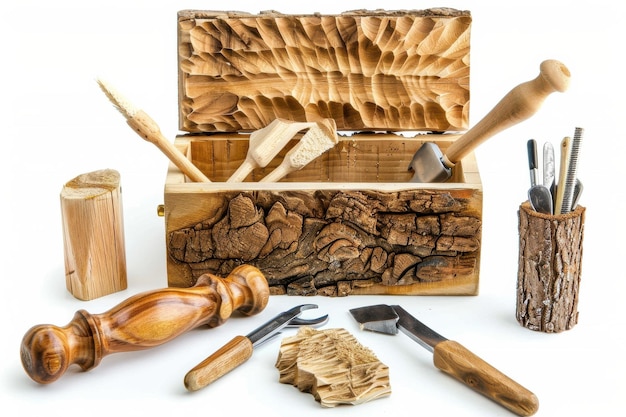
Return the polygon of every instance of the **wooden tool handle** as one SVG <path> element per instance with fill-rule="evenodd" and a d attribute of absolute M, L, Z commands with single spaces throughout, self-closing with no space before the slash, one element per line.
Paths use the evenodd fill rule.
<path fill-rule="evenodd" d="M 131 118 L 127 119 L 128 125 L 145 140 L 152 143 L 158 147 L 168 158 L 172 162 L 187 176 L 194 182 L 211 182 L 193 163 L 168 140 L 164 137 L 156 123 L 144 111 L 138 110 Z"/>
<path fill-rule="evenodd" d="M 556 188 L 556 194 L 554 197 L 554 214 L 564 214 L 562 212 L 564 200 L 566 184 L 565 180 L 569 169 L 569 161 L 570 163 L 569 154 L 570 154 L 572 145 L 570 137 L 564 137 L 560 144 L 560 161 L 558 182 Z"/>
<path fill-rule="evenodd" d="M 570 72 L 565 65 L 555 60 L 545 60 L 540 66 L 540 73 L 535 79 L 521 84 L 512 89 L 480 122 L 454 142 L 448 149 L 446 153 L 447 161 L 443 162 L 450 168 L 486 140 L 501 131 L 531 117 L 539 108 L 548 95 L 556 91 L 563 92 L 569 87 Z"/>
<path fill-rule="evenodd" d="M 256 268 L 249 265 L 236 267 L 226 279 L 209 274 L 201 276 L 195 286 L 188 288 L 168 288 L 137 294 L 102 314 L 91 314 L 83 310 L 78 311 L 71 322 L 64 327 L 49 325 L 38 325 L 30 329 L 23 338 L 21 346 L 22 363 L 27 374 L 35 381 L 41 383 L 50 383 L 60 378 L 71 364 L 78 364 L 84 371 L 96 367 L 103 357 L 110 353 L 142 350 L 163 344 L 187 331 L 202 325 L 215 327 L 223 323 L 236 309 L 247 316 L 263 311 L 269 299 L 269 287 L 263 274 Z"/>
<path fill-rule="evenodd" d="M 184 379 L 185 387 L 190 391 L 196 391 L 208 385 L 245 362 L 251 357 L 253 350 L 252 342 L 246 336 L 236 336 L 232 340 L 192 369 L 186 375 Z"/>
<path fill-rule="evenodd" d="M 531 416 L 537 411 L 539 406 L 537 397 L 531 392 L 499 371 L 455 341 L 446 340 L 437 344 L 434 349 L 434 363 L 436 367 L 446 373 L 513 412 L 521 416 Z"/>

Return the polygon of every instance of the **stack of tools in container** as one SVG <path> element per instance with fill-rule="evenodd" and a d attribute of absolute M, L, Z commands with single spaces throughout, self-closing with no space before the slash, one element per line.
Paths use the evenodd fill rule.
<path fill-rule="evenodd" d="M 528 199 L 533 209 L 538 212 L 551 215 L 565 214 L 574 210 L 577 206 L 582 193 L 583 187 L 582 183 L 577 176 L 579 153 L 583 134 L 583 128 L 576 127 L 573 137 L 565 136 L 560 143 L 560 155 L 559 174 L 556 178 L 556 164 L 553 144 L 547 141 L 543 147 L 542 176 L 542 183 L 539 182 L 539 174 L 540 166 L 538 160 L 537 143 L 535 139 L 530 139 L 527 143 L 531 187 L 528 192 Z"/>

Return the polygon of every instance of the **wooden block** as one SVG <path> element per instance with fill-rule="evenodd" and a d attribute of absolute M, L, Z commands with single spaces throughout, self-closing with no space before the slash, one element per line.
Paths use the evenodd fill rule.
<path fill-rule="evenodd" d="M 470 12 L 445 8 L 423 10 L 385 11 L 354 11 L 333 15 L 287 15 L 272 11 L 255 15 L 238 12 L 180 11 L 178 19 L 179 58 L 179 93 L 180 129 L 192 133 L 253 131 L 262 128 L 277 118 L 299 121 L 313 121 L 332 117 L 340 130 L 387 130 L 458 131 L 467 129 L 469 109 Z"/>
<path fill-rule="evenodd" d="M 377 358 L 371 350 L 363 346 L 345 329 L 335 329 L 317 330 L 307 327 L 302 327 L 296 336 L 283 338 L 275 367 L 279 370 L 281 383 L 295 385 L 301 392 L 310 392 L 323 407 L 333 407 L 343 404 L 355 405 L 391 395 L 391 387 L 389 379 L 389 368 Z"/>
<path fill-rule="evenodd" d="M 189 133 L 176 138 L 175 144 L 213 183 L 191 185 L 174 165 L 169 165 L 162 213 L 165 217 L 168 283 L 173 286 L 192 286 L 203 273 L 227 274 L 240 263 L 250 263 L 265 272 L 273 294 L 342 296 L 356 294 L 476 295 L 478 291 L 482 221 L 482 185 L 473 153 L 465 156 L 454 166 L 452 179 L 442 184 L 411 184 L 412 172 L 407 170 L 415 152 L 425 142 L 435 142 L 444 152 L 467 126 L 469 115 L 470 40 L 471 16 L 468 11 L 439 8 L 422 10 L 358 10 L 332 15 L 287 15 L 273 11 L 256 13 L 186 10 L 178 13 L 179 129 Z M 267 166 L 253 169 L 241 183 L 227 181 L 246 160 L 251 134 L 281 118 L 293 122 L 317 122 L 332 118 L 338 130 L 339 143 L 301 169 L 275 183 L 259 182 L 278 166 L 299 139 L 295 137 Z"/>
<path fill-rule="evenodd" d="M 63 224 L 66 284 L 68 291 L 80 300 L 89 300 L 123 290 L 127 288 L 126 262 L 120 178 L 119 174 L 116 170 L 106 169 L 80 175 L 65 184 L 61 192 L 61 209 Z"/>
<path fill-rule="evenodd" d="M 355 294 L 474 295 L 478 293 L 482 223 L 482 186 L 473 154 L 455 166 L 453 183 L 417 184 L 408 182 L 412 174 L 407 169 L 415 150 L 424 142 L 421 137 L 407 138 L 390 134 L 358 135 L 340 138 L 340 143 L 322 157 L 277 183 L 254 182 L 281 161 L 281 155 L 266 168 L 253 170 L 250 183 L 223 183 L 246 156 L 247 141 L 227 135 L 180 137 L 176 141 L 182 149 L 191 149 L 190 156 L 217 181 L 207 184 L 189 183 L 176 167 L 171 166 L 166 180 L 164 208 L 165 213 L 168 281 L 171 286 L 192 286 L 202 273 L 225 274 L 242 262 L 257 266 L 266 275 L 273 294 L 342 296 Z M 438 135 L 438 144 L 445 149 L 458 135 Z"/>

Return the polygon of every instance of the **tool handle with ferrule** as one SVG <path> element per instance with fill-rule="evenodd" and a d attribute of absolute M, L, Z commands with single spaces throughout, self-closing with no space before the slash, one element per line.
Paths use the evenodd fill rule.
<path fill-rule="evenodd" d="M 538 409 L 538 399 L 534 394 L 477 356 L 456 341 L 446 340 L 435 345 L 434 352 L 434 363 L 436 367 L 478 392 L 482 394 L 520 416 L 532 416 Z"/>
<path fill-rule="evenodd" d="M 448 160 L 443 163 L 451 167 L 486 140 L 503 130 L 527 119 L 537 112 L 547 96 L 555 91 L 564 92 L 569 86 L 570 73 L 565 65 L 555 60 L 546 60 L 540 64 L 540 73 L 535 79 L 523 83 L 515 87 L 505 96 L 496 105 L 482 120 L 453 143 L 448 149 L 445 155 Z"/>
<path fill-rule="evenodd" d="M 160 345 L 194 328 L 204 325 L 215 327 L 227 320 L 235 310 L 248 315 L 256 314 L 264 309 L 269 299 L 269 289 L 266 279 L 258 269 L 249 265 L 243 265 L 236 268 L 224 279 L 211 274 L 204 274 L 191 288 L 167 288 L 141 293 L 129 298 L 103 314 L 91 314 L 84 310 L 77 311 L 72 321 L 63 327 L 45 324 L 32 327 L 24 336 L 21 346 L 21 358 L 25 371 L 34 381 L 44 384 L 54 382 L 64 374 L 70 365 L 75 364 L 85 370 L 94 369 L 105 355 L 112 353 L 142 350 Z"/>
<path fill-rule="evenodd" d="M 205 387 L 242 364 L 250 358 L 252 354 L 253 348 L 252 342 L 246 336 L 237 336 L 229 342 L 196 366 L 185 375 L 184 382 L 185 387 L 190 391 L 196 391 Z"/>

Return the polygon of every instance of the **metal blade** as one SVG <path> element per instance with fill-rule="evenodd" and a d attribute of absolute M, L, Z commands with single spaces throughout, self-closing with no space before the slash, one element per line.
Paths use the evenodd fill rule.
<path fill-rule="evenodd" d="M 543 185 L 549 188 L 553 186 L 555 179 L 555 159 L 554 148 L 551 142 L 545 142 L 543 149 Z"/>
<path fill-rule="evenodd" d="M 398 329 L 396 324 L 398 320 L 398 316 L 390 305 L 381 304 L 379 305 L 375 305 L 356 308 L 349 310 L 351 314 L 359 324 L 361 329 L 381 333 L 394 335 L 398 333 Z"/>
<path fill-rule="evenodd" d="M 257 346 L 264 341 L 276 334 L 290 323 L 293 319 L 301 314 L 305 310 L 318 308 L 318 306 L 314 304 L 305 304 L 303 305 L 299 305 L 281 313 L 251 332 L 246 337 L 252 342 L 253 346 Z"/>
<path fill-rule="evenodd" d="M 415 153 L 408 169 L 414 171 L 414 175 L 410 181 L 416 183 L 432 183 L 445 182 L 452 174 L 452 170 L 444 164 L 444 156 L 438 145 L 431 142 L 426 142 Z"/>
<path fill-rule="evenodd" d="M 408 312 L 398 305 L 393 305 L 392 307 L 398 317 L 397 325 L 400 330 L 429 351 L 433 352 L 435 345 L 447 339 L 428 327 L 411 315 Z"/>

